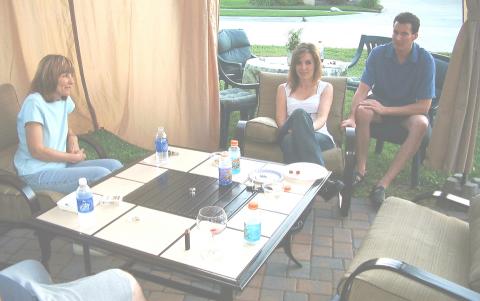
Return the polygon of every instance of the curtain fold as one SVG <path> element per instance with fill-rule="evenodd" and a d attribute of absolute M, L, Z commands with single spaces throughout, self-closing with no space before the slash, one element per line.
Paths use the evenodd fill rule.
<path fill-rule="evenodd" d="M 427 150 L 427 164 L 434 168 L 450 172 L 459 172 L 468 174 L 472 168 L 479 120 L 480 94 L 480 0 L 467 0 L 467 18 L 460 31 L 454 47 L 446 76 L 441 98 L 439 102 L 439 109 L 433 129 L 432 138 Z"/>
<path fill-rule="evenodd" d="M 170 144 L 214 151 L 218 146 L 219 126 L 218 76 L 216 62 L 216 39 L 218 23 L 218 0 L 74 0 L 80 50 L 87 88 L 100 126 L 139 146 L 152 149 L 157 126 L 165 126 Z M 21 99 L 25 97 L 39 61 L 44 55 L 51 53 L 63 54 L 71 59 L 77 68 L 76 54 L 67 0 L 0 0 L 0 29 L 3 45 L 0 51 L 0 65 L 12 67 L 0 69 L 0 81 L 13 83 Z M 72 117 L 72 126 L 78 133 L 92 129 L 92 123 L 77 70 L 76 86 L 73 95 L 77 107 Z"/>

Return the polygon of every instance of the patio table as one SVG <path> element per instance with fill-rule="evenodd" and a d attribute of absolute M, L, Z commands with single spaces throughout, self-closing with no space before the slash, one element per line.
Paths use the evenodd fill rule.
<path fill-rule="evenodd" d="M 83 244 L 86 272 L 90 273 L 89 247 L 94 246 L 123 256 L 136 264 L 128 270 L 139 277 L 211 299 L 233 300 L 234 289 L 243 289 L 282 240 L 289 234 L 289 230 L 312 201 L 331 173 L 327 171 L 321 179 L 304 181 L 284 180 L 291 188 L 288 192 L 281 192 L 280 197 L 273 199 L 261 193 L 247 189 L 245 182 L 253 171 L 268 170 L 285 174 L 285 165 L 241 157 L 241 173 L 233 176 L 232 186 L 219 187 L 217 177 L 218 170 L 214 163 L 213 154 L 184 148 L 171 147 L 178 155 L 170 157 L 168 163 L 159 167 L 155 163 L 154 154 L 111 175 L 106 179 L 92 186 L 92 191 L 96 197 L 122 195 L 124 200 L 118 205 L 100 203 L 88 219 L 66 210 L 56 207 L 33 218 L 29 223 L 40 231 L 69 238 Z M 200 255 L 204 244 L 196 226 L 196 215 L 200 207 L 214 205 L 224 207 L 228 217 L 227 228 L 215 238 L 219 256 L 211 260 Z M 257 200 L 262 218 L 262 238 L 254 245 L 246 244 L 243 239 L 243 224 L 247 203 L 252 200 Z M 179 276 L 163 275 L 134 267 L 138 266 L 162 269 Z M 185 250 L 184 235 L 186 229 L 191 230 L 191 250 Z M 198 281 L 209 283 L 207 288 L 199 287 Z M 193 282 L 174 280 L 182 278 L 194 278 Z M 191 195 L 191 186 L 196 188 L 196 194 Z"/>
<path fill-rule="evenodd" d="M 258 74 L 263 71 L 265 72 L 280 73 L 288 73 L 290 67 L 287 62 L 287 57 L 259 57 L 255 58 L 249 59 L 246 63 L 243 74 L 242 83 L 258 83 Z M 322 72 L 323 76 L 341 76 L 345 75 L 349 64 L 349 62 L 345 62 L 337 60 L 324 59 L 322 66 Z"/>

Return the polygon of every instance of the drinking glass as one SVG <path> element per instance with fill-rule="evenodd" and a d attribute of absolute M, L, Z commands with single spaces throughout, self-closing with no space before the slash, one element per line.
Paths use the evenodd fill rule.
<path fill-rule="evenodd" d="M 197 220 L 196 225 L 207 241 L 205 250 L 201 253 L 203 257 L 211 257 L 217 253 L 217 249 L 215 243 L 214 237 L 222 232 L 226 228 L 227 222 L 227 216 L 223 208 L 216 206 L 208 206 L 200 209 L 197 216 Z"/>

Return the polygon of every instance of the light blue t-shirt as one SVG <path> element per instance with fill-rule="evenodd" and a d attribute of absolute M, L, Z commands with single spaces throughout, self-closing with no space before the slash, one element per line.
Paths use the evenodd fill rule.
<path fill-rule="evenodd" d="M 66 101 L 60 100 L 52 102 L 46 102 L 40 93 L 33 93 L 27 96 L 17 117 L 17 129 L 19 140 L 19 146 L 14 158 L 14 163 L 18 173 L 21 176 L 32 174 L 48 169 L 61 168 L 67 167 L 65 162 L 47 162 L 38 160 L 32 157 L 28 149 L 26 137 L 25 125 L 29 122 L 36 122 L 41 124 L 43 128 L 43 143 L 45 147 L 51 148 L 62 152 L 66 152 L 66 146 L 68 130 L 68 115 L 74 110 L 75 104 L 69 96 Z"/>

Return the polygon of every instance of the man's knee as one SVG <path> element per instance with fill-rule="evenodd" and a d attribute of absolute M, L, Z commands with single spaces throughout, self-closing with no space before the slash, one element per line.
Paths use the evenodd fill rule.
<path fill-rule="evenodd" d="M 355 120 L 357 124 L 365 124 L 369 125 L 373 119 L 374 115 L 374 112 L 370 109 L 368 109 L 362 106 L 358 106 L 355 113 Z"/>
<path fill-rule="evenodd" d="M 411 116 L 407 119 L 406 126 L 407 130 L 411 133 L 417 133 L 422 136 L 426 133 L 429 126 L 429 122 L 428 118 L 424 115 L 413 115 L 415 116 Z"/>

